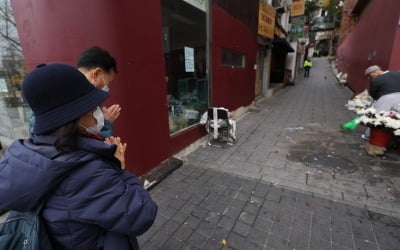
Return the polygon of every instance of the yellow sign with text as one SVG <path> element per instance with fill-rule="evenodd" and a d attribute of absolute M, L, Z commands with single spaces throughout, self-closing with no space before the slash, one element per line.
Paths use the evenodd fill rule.
<path fill-rule="evenodd" d="M 274 35 L 275 21 L 276 10 L 272 6 L 268 4 L 266 0 L 260 0 L 259 7 L 259 11 L 258 34 L 265 37 L 273 39 Z"/>
<path fill-rule="evenodd" d="M 291 16 L 294 16 L 303 15 L 305 11 L 305 0 L 293 0 L 291 7 Z"/>

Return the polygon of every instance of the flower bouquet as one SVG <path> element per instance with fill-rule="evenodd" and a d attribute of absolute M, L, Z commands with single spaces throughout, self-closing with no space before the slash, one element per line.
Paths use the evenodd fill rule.
<path fill-rule="evenodd" d="M 359 115 L 366 109 L 370 107 L 372 105 L 373 101 L 372 97 L 369 94 L 367 89 L 350 99 L 345 106 L 350 110 L 355 112 Z"/>
<path fill-rule="evenodd" d="M 393 135 L 399 136 L 400 134 L 400 113 L 396 112 L 391 112 L 379 111 L 379 112 L 375 109 L 371 107 L 363 110 L 360 110 L 359 113 L 361 115 L 357 122 L 360 124 L 362 124 L 371 128 L 376 128 L 378 129 L 391 131 L 395 134 Z"/>
<path fill-rule="evenodd" d="M 364 91 L 355 96 L 351 99 L 345 104 L 348 110 L 354 111 L 358 116 L 353 119 L 352 120 L 341 125 L 341 128 L 346 131 L 354 131 L 357 127 L 358 126 L 360 117 L 359 116 L 360 115 L 364 112 L 364 110 L 372 106 L 373 101 L 372 97 L 369 94 L 367 89 L 364 90 Z"/>

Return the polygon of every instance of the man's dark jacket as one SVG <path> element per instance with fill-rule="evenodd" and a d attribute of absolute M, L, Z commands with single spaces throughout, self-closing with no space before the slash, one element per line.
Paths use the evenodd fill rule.
<path fill-rule="evenodd" d="M 92 139 L 79 137 L 77 150 L 72 153 L 58 155 L 53 145 L 56 138 L 47 136 L 34 136 L 33 139 L 16 141 L 8 149 L 4 157 L 0 162 L 0 210 L 10 210 L 27 211 L 31 210 L 45 197 L 50 194 L 42 211 L 42 215 L 47 225 L 50 234 L 56 245 L 56 249 L 95 249 L 101 235 L 105 235 L 104 239 L 105 249 L 138 249 L 136 237 L 147 231 L 154 222 L 157 211 L 157 207 L 146 190 L 142 186 L 138 178 L 126 171 L 119 169 L 119 163 L 114 156 L 116 146 Z"/>
<path fill-rule="evenodd" d="M 387 72 L 377 76 L 370 81 L 370 85 L 369 92 L 372 98 L 375 100 L 379 99 L 381 96 L 397 92 L 400 92 L 400 72 Z"/>

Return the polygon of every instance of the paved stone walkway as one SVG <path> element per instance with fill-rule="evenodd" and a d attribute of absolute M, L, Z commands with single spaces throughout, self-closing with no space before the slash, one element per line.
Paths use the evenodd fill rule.
<path fill-rule="evenodd" d="M 338 85 L 325 58 L 313 59 L 314 65 L 309 78 L 298 77 L 295 86 L 287 87 L 277 95 L 258 104 L 258 110 L 249 113 L 238 121 L 237 144 L 228 148 L 201 146 L 186 157 L 184 165 L 150 191 L 159 206 L 159 213 L 154 226 L 139 239 L 143 249 L 316 249 L 375 249 L 384 250 L 400 248 L 400 172 L 397 167 L 399 158 L 398 151 L 393 150 L 381 158 L 366 156 L 363 142 L 359 136 L 362 130 L 352 133 L 340 132 L 339 125 L 351 119 L 354 115 L 343 107 L 351 93 Z"/>

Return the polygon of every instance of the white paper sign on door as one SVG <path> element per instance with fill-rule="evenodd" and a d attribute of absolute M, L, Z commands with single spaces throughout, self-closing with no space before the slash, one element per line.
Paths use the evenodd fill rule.
<path fill-rule="evenodd" d="M 185 72 L 194 72 L 194 48 L 186 47 L 184 47 L 185 66 Z"/>

